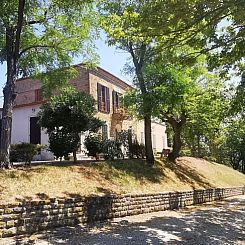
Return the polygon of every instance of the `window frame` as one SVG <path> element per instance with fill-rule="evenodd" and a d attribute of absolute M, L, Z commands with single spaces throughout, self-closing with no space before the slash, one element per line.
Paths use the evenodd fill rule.
<path fill-rule="evenodd" d="M 97 95 L 98 111 L 100 112 L 109 114 L 110 112 L 110 97 L 109 88 L 99 83 L 97 83 Z"/>

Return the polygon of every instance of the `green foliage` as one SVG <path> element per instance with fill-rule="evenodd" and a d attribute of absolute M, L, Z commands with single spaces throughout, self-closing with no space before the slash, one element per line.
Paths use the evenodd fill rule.
<path fill-rule="evenodd" d="M 49 150 L 54 154 L 57 159 L 61 159 L 63 157 L 67 159 L 70 153 L 72 153 L 75 149 L 75 151 L 79 148 L 80 144 L 80 138 L 78 134 L 76 133 L 65 132 L 62 130 L 57 130 L 59 131 L 51 132 L 49 134 Z"/>
<path fill-rule="evenodd" d="M 133 158 L 135 157 L 139 159 L 144 159 L 145 157 L 145 145 L 143 144 L 139 144 L 138 141 L 134 141 L 134 143 L 133 141 L 129 148 L 129 153 L 132 159 Z"/>
<path fill-rule="evenodd" d="M 30 164 L 33 158 L 43 147 L 44 146 L 38 145 L 27 143 L 20 143 L 22 144 L 17 144 L 11 145 L 10 154 L 10 160 L 11 162 L 15 162 L 19 161 L 20 162 L 24 162 Z"/>
<path fill-rule="evenodd" d="M 230 100 L 226 95 L 226 90 L 225 86 L 214 77 L 207 80 L 200 84 L 198 92 L 195 98 L 195 103 L 193 103 L 191 110 L 189 114 L 189 119 L 184 130 L 184 134 L 183 136 L 186 144 L 191 151 L 193 156 L 202 157 L 200 156 L 211 155 L 218 158 L 218 155 L 220 155 L 219 150 L 223 141 L 223 136 L 222 132 L 225 119 L 228 115 L 228 111 Z M 216 159 L 220 161 L 222 159 Z"/>
<path fill-rule="evenodd" d="M 79 133 L 89 131 L 95 131 L 104 124 L 95 116 L 96 111 L 95 108 L 95 101 L 92 96 L 84 92 L 78 92 L 71 88 L 66 88 L 61 91 L 60 95 L 55 96 L 51 97 L 50 101 L 43 105 L 39 114 L 40 122 L 41 126 L 46 129 L 48 134 L 49 134 L 50 148 L 54 153 L 58 157 L 66 156 L 71 152 L 75 153 L 77 151 L 80 144 L 80 138 Z"/>
<path fill-rule="evenodd" d="M 119 133 L 118 134 L 116 140 L 112 139 L 102 140 L 102 138 L 100 134 L 96 134 L 90 133 L 85 139 L 85 143 L 84 141 L 85 146 L 88 151 L 88 156 L 92 156 L 97 158 L 98 154 L 103 153 L 105 159 L 114 160 L 115 158 L 117 159 L 121 159 L 125 157 L 126 156 L 130 158 L 134 158 L 135 157 L 140 158 L 144 158 L 145 156 L 145 146 L 142 144 L 140 144 L 136 141 L 131 142 L 130 138 L 129 140 L 130 135 L 129 135 L 128 131 L 123 131 Z M 123 154 L 122 149 L 123 147 L 124 152 Z"/>
<path fill-rule="evenodd" d="M 121 149 L 122 143 L 116 140 L 114 140 L 108 139 L 103 142 L 103 149 L 104 157 L 105 159 L 114 160 L 115 158 L 119 159 L 124 158 L 123 154 Z"/>
<path fill-rule="evenodd" d="M 89 134 L 85 139 L 84 144 L 88 152 L 88 155 L 91 156 L 96 157 L 97 159 L 97 155 L 103 152 L 103 145 L 102 136 L 99 134 Z"/>
<path fill-rule="evenodd" d="M 245 173 L 245 120 L 241 118 L 236 118 L 238 119 L 233 119 L 228 126 L 226 130 L 225 137 L 226 135 L 225 142 L 225 146 L 224 150 L 228 159 L 228 161 L 233 167 L 233 168 Z"/>
<path fill-rule="evenodd" d="M 7 57 L 8 44 L 6 38 L 6 32 L 12 29 L 15 31 L 17 27 L 21 31 L 20 36 L 20 49 L 16 50 L 18 58 L 16 77 L 37 75 L 41 73 L 45 73 L 45 78 L 43 74 L 39 77 L 44 81 L 44 92 L 50 95 L 50 88 L 55 89 L 59 89 L 61 85 L 66 85 L 71 73 L 68 68 L 76 56 L 81 55 L 85 62 L 95 61 L 96 57 L 93 48 L 92 40 L 97 36 L 97 26 L 99 18 L 93 8 L 93 1 L 89 0 L 81 1 L 68 0 L 68 1 L 59 0 L 43 1 L 38 0 L 30 1 L 25 1 L 23 15 L 24 20 L 22 26 L 18 26 L 18 1 L 12 0 L 8 1 L 1 1 L 2 10 L 0 14 L 0 61 L 6 61 Z M 60 75 L 58 75 L 57 68 L 61 68 Z"/>
<path fill-rule="evenodd" d="M 85 143 L 84 141 L 85 146 L 88 151 L 88 155 L 98 158 L 98 154 L 103 153 L 103 155 L 105 159 L 114 160 L 115 158 L 119 159 L 124 157 L 121 149 L 122 143 L 117 140 L 113 140 L 109 139 L 105 140 L 102 140 L 102 136 L 99 134 L 89 134 L 85 139 Z"/>

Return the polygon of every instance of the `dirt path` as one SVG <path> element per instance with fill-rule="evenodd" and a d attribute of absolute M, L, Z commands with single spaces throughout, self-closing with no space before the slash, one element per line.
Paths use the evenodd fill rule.
<path fill-rule="evenodd" d="M 241 196 L 210 204 L 193 207 L 189 207 L 185 209 L 174 211 L 167 211 L 155 213 L 140 215 L 117 219 L 110 222 L 97 224 L 92 226 L 82 226 L 63 228 L 48 231 L 25 238 L 7 239 L 1 239 L 0 244 L 8 245 L 13 244 L 36 244 L 40 245 L 49 244 L 67 244 L 76 245 L 80 244 L 89 245 L 114 245 L 135 244 L 139 245 L 150 244 L 187 244 L 200 245 L 221 244 L 219 245 L 245 244 L 245 196 Z"/>

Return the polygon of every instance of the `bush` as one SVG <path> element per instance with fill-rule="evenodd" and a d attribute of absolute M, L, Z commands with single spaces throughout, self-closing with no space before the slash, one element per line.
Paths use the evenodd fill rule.
<path fill-rule="evenodd" d="M 112 140 L 108 139 L 106 140 L 102 140 L 102 136 L 99 134 L 89 134 L 85 139 L 85 143 L 84 141 L 85 146 L 88 151 L 88 155 L 91 156 L 98 158 L 98 154 L 103 153 L 105 159 L 109 159 L 112 160 L 116 158 L 119 159 L 119 158 L 123 158 L 123 154 L 121 149 L 122 143 L 116 140 Z"/>
<path fill-rule="evenodd" d="M 73 153 L 74 149 L 76 152 L 80 145 L 80 139 L 79 135 L 70 133 L 65 133 L 62 131 L 56 131 L 58 132 L 53 132 L 49 134 L 49 149 L 55 156 L 58 159 L 63 157 L 67 159 L 69 154 L 72 153 Z"/>
<path fill-rule="evenodd" d="M 133 159 L 134 157 L 141 158 L 145 158 L 145 145 L 143 144 L 139 144 L 138 141 L 134 141 L 130 146 L 129 148 L 130 154 L 130 155 Z"/>
<path fill-rule="evenodd" d="M 115 158 L 120 159 L 120 158 L 124 158 L 123 154 L 121 149 L 122 143 L 116 140 L 111 140 L 109 139 L 103 142 L 103 150 L 102 148 L 104 155 L 105 159 L 114 160 Z"/>
<path fill-rule="evenodd" d="M 44 147 L 40 145 L 31 144 L 29 143 L 20 143 L 22 144 L 17 144 L 11 145 L 10 152 L 10 161 L 13 162 L 17 162 L 17 161 L 21 162 L 25 162 L 26 165 L 28 163 L 30 166 L 32 158 Z"/>
<path fill-rule="evenodd" d="M 95 133 L 93 134 L 89 134 L 85 139 L 84 144 L 86 148 L 88 151 L 88 155 L 91 156 L 96 157 L 96 160 L 98 154 L 103 152 L 102 136 L 99 134 L 95 134 Z"/>
<path fill-rule="evenodd" d="M 140 144 L 136 141 L 130 143 L 128 131 L 124 131 L 119 134 L 118 135 L 118 139 L 114 140 L 108 139 L 103 141 L 101 135 L 99 134 L 89 134 L 85 139 L 85 143 L 84 141 L 85 146 L 88 151 L 88 155 L 91 156 L 98 158 L 97 157 L 98 154 L 103 153 L 105 159 L 109 159 L 112 160 L 116 158 L 117 159 L 123 159 L 124 155 L 122 151 L 122 146 L 127 152 L 127 156 L 131 158 L 137 157 L 138 158 L 145 158 L 145 146 L 142 144 Z"/>

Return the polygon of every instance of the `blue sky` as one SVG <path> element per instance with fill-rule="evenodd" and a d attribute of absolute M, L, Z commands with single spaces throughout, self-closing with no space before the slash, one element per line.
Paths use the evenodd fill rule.
<path fill-rule="evenodd" d="M 117 76 L 123 80 L 130 83 L 130 77 L 127 77 L 122 71 L 124 65 L 129 57 L 129 54 L 126 53 L 116 49 L 114 46 L 110 46 L 110 47 L 106 44 L 103 36 L 101 37 L 104 39 L 98 40 L 95 43 L 95 44 L 98 50 L 97 51 L 100 57 L 100 62 L 99 66 L 104 69 Z M 3 99 L 2 93 L 2 89 L 6 81 L 6 75 L 5 77 L 6 71 L 6 64 L 0 64 L 0 107 L 2 107 Z M 81 63 L 83 61 L 79 59 L 77 63 Z"/>

